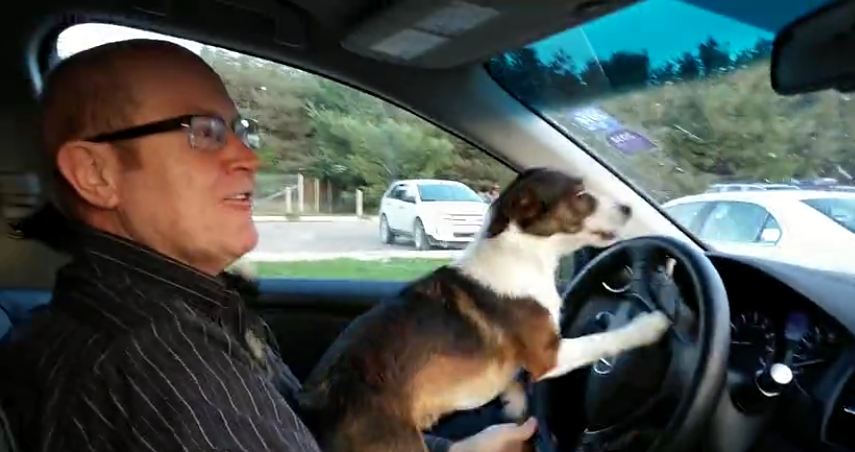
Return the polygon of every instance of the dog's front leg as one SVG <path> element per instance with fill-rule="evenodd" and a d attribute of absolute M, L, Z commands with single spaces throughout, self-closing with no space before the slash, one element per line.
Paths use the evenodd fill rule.
<path fill-rule="evenodd" d="M 652 344 L 658 341 L 667 330 L 670 324 L 669 319 L 660 310 L 650 313 L 643 313 L 635 318 L 623 327 L 610 331 L 588 335 L 570 339 L 562 339 L 557 351 L 557 362 L 555 366 L 537 380 L 542 380 L 561 376 L 575 369 L 592 364 L 602 358 L 616 355 L 635 348 Z"/>
<path fill-rule="evenodd" d="M 504 404 L 503 409 L 503 413 L 509 420 L 519 421 L 523 420 L 527 411 L 527 395 L 521 382 L 517 380 L 513 380 L 503 392 L 500 397 Z"/>

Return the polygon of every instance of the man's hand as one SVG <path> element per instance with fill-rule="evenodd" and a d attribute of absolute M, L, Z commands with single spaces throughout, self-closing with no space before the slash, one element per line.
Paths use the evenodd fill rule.
<path fill-rule="evenodd" d="M 448 452 L 520 452 L 525 450 L 525 442 L 533 435 L 536 430 L 537 424 L 535 418 L 530 418 L 523 424 L 519 425 L 511 423 L 494 425 L 487 428 L 475 435 L 453 444 Z"/>

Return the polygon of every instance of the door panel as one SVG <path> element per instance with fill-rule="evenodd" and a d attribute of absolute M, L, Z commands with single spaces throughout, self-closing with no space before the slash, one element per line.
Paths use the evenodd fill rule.
<path fill-rule="evenodd" d="M 382 299 L 393 296 L 404 287 L 402 282 L 302 280 L 291 279 L 287 280 L 264 280 L 260 283 L 261 297 L 249 307 L 261 316 L 274 332 L 284 360 L 301 381 L 305 378 L 329 346 L 353 318 L 366 311 Z"/>
<path fill-rule="evenodd" d="M 398 219 L 400 201 L 398 198 L 400 190 L 399 187 L 394 187 L 389 193 L 388 197 L 383 200 L 384 206 L 383 212 L 386 214 L 388 224 L 391 229 L 398 229 Z"/>
<path fill-rule="evenodd" d="M 395 296 L 407 282 L 384 282 L 301 280 L 284 280 L 263 280 L 260 284 L 261 295 L 258 301 L 251 304 L 250 308 L 263 317 L 275 334 L 283 359 L 298 379 L 303 382 L 326 350 L 352 319 L 369 309 L 381 300 Z M 452 414 L 444 418 L 432 429 L 431 433 L 452 440 L 459 440 L 477 433 L 488 426 L 509 421 L 502 415 L 502 402 L 497 398 L 480 408 Z"/>
<path fill-rule="evenodd" d="M 407 185 L 400 202 L 401 207 L 399 220 L 400 222 L 399 229 L 410 235 L 413 231 L 414 222 L 416 215 L 416 207 L 417 209 L 416 198 L 417 194 L 414 186 Z"/>

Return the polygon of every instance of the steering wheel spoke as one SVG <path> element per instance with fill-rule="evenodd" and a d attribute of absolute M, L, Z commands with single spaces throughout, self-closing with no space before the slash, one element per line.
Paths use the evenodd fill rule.
<path fill-rule="evenodd" d="M 724 382 L 729 342 L 729 312 L 727 299 L 722 282 L 711 262 L 701 251 L 684 242 L 668 237 L 655 236 L 625 240 L 602 252 L 576 276 L 564 294 L 565 316 L 562 320 L 563 332 L 575 335 L 585 325 L 595 325 L 607 331 L 624 326 L 642 311 L 661 311 L 672 321 L 669 342 L 630 350 L 601 360 L 584 374 L 538 383 L 574 398 L 573 409 L 579 410 L 579 403 L 584 404 L 584 416 L 569 416 L 578 421 L 572 432 L 584 431 L 577 445 L 560 430 L 559 438 L 572 441 L 559 444 L 557 450 L 602 451 L 624 450 L 679 451 L 691 445 L 693 437 L 713 408 Z M 558 409 L 562 403 L 547 396 L 544 400 L 551 410 Z M 613 276 L 629 267 L 629 278 Z M 574 389 L 583 382 L 585 391 L 577 396 Z M 597 316 L 608 318 L 608 322 L 597 321 Z M 625 281 L 623 286 L 612 281 Z M 561 415 L 549 419 L 563 419 Z"/>
<path fill-rule="evenodd" d="M 628 249 L 630 261 L 631 279 L 627 295 L 635 301 L 641 304 L 647 311 L 661 311 L 672 321 L 672 334 L 678 340 L 685 343 L 693 342 L 689 333 L 696 317 L 687 306 L 681 296 L 679 288 L 673 278 L 673 272 L 676 261 L 661 250 L 649 245 Z"/>

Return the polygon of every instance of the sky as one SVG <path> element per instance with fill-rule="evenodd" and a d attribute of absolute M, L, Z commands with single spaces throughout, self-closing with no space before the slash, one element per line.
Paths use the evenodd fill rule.
<path fill-rule="evenodd" d="M 682 0 L 646 0 L 626 9 L 583 25 L 584 34 L 580 29 L 572 29 L 541 41 L 535 47 L 542 59 L 549 60 L 560 48 L 570 54 L 578 66 L 592 58 L 592 49 L 596 50 L 598 59 L 606 59 L 616 51 L 647 52 L 654 67 L 676 58 L 689 50 L 694 50 L 711 36 L 735 53 L 751 47 L 760 39 L 773 39 L 775 30 L 769 30 L 747 23 L 752 22 L 777 29 L 806 9 L 811 9 L 826 0 L 774 0 L 775 14 L 769 14 L 769 0 L 689 0 L 696 3 L 715 2 L 715 7 L 730 8 L 744 15 L 745 22 L 711 12 Z M 754 3 L 754 7 L 744 5 Z"/>
<path fill-rule="evenodd" d="M 116 25 L 100 24 L 82 24 L 70 27 L 62 32 L 58 38 L 57 49 L 60 57 L 65 58 L 75 53 L 106 43 L 130 39 L 143 38 L 167 40 L 183 46 L 198 54 L 204 45 L 196 42 L 141 30 Z"/>

